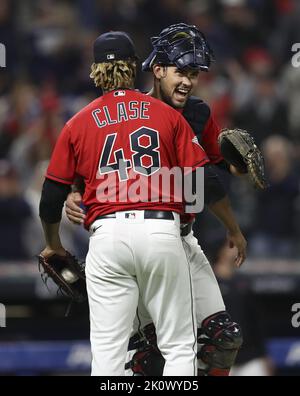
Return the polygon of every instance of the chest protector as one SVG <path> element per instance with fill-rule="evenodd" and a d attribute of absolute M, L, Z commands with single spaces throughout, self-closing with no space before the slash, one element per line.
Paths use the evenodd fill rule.
<path fill-rule="evenodd" d="M 188 122 L 197 137 L 200 144 L 201 144 L 203 132 L 208 121 L 211 113 L 209 106 L 199 98 L 192 96 L 187 101 L 182 114 Z"/>

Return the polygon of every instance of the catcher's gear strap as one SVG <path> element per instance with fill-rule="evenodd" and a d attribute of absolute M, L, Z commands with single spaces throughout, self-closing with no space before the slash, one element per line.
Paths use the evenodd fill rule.
<path fill-rule="evenodd" d="M 232 321 L 228 313 L 224 311 L 225 312 L 220 312 L 209 317 L 203 321 L 200 333 L 198 337 L 198 343 L 204 344 L 197 356 L 207 365 L 207 369 L 205 371 L 205 375 L 212 376 L 229 375 L 229 370 L 233 365 L 239 349 L 243 341 L 241 329 L 239 325 Z"/>
<path fill-rule="evenodd" d="M 134 350 L 137 349 L 141 349 L 147 345 L 147 342 L 140 334 L 136 333 L 130 338 L 128 346 L 128 351 Z"/>
<path fill-rule="evenodd" d="M 141 349 L 148 345 L 154 345 L 157 349 L 157 340 L 155 328 L 153 323 L 151 323 L 147 325 L 139 332 L 135 334 L 130 338 L 128 346 L 128 351 L 136 349 Z"/>
<path fill-rule="evenodd" d="M 139 350 L 135 353 L 130 362 L 125 364 L 125 369 L 131 369 L 135 375 L 150 376 L 162 376 L 165 361 L 162 355 L 158 349 L 151 345 L 147 345 L 143 350 Z"/>
<path fill-rule="evenodd" d="M 157 343 L 157 339 L 154 324 L 150 323 L 141 330 L 141 334 L 137 333 L 130 339 L 129 343 L 128 350 L 137 349 L 137 352 L 133 355 L 132 360 L 125 365 L 125 369 L 132 369 L 134 375 L 153 376 L 162 376 L 165 361 L 161 353 L 158 348 Z"/>
<path fill-rule="evenodd" d="M 196 97 L 191 96 L 187 101 L 183 111 L 183 115 L 193 130 L 198 139 L 201 145 L 202 134 L 205 129 L 206 124 L 211 114 L 211 111 L 208 105 L 200 99 Z"/>
<path fill-rule="evenodd" d="M 51 224 L 57 223 L 61 220 L 62 210 L 65 201 L 71 189 L 69 185 L 57 182 L 46 178 L 43 185 L 41 198 L 39 206 L 39 215 L 42 220 L 46 223 Z"/>
<path fill-rule="evenodd" d="M 219 177 L 215 172 L 213 166 L 208 164 L 204 166 L 204 201 L 206 205 L 212 204 L 222 199 L 226 196 L 226 193 L 224 188 L 221 182 Z"/>

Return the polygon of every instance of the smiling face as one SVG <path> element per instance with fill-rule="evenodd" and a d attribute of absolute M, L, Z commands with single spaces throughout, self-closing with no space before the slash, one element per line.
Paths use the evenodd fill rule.
<path fill-rule="evenodd" d="M 171 66 L 153 65 L 153 73 L 155 77 L 154 96 L 175 108 L 183 108 L 185 105 L 187 100 L 191 95 L 198 82 L 199 70 L 193 70 L 188 68 L 184 69 L 179 69 L 175 66 Z"/>

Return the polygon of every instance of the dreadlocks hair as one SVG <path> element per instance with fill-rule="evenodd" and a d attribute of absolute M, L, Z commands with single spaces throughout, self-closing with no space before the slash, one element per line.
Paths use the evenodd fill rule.
<path fill-rule="evenodd" d="M 132 60 L 116 60 L 111 62 L 97 63 L 92 63 L 91 68 L 90 78 L 94 80 L 96 87 L 100 87 L 103 91 L 109 91 L 120 88 L 132 88 L 134 84 L 134 80 L 136 75 L 136 61 Z"/>

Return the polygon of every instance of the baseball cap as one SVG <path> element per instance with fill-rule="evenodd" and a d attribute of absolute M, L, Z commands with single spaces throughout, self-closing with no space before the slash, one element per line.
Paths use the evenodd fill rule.
<path fill-rule="evenodd" d="M 116 60 L 123 60 L 131 58 L 134 59 L 138 59 L 133 41 L 127 33 L 120 31 L 113 31 L 102 34 L 94 41 L 94 59 L 95 63 L 110 62 Z"/>

